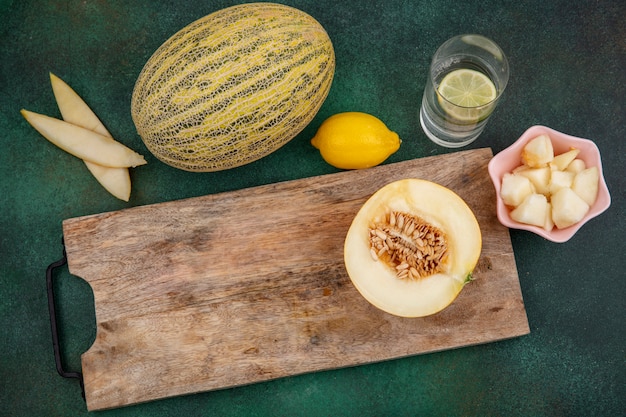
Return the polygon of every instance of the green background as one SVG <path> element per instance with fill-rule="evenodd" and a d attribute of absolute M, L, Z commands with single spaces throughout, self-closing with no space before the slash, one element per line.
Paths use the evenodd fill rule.
<path fill-rule="evenodd" d="M 376 115 L 403 138 L 402 147 L 386 163 L 451 152 L 430 142 L 419 127 L 418 111 L 430 57 L 441 42 L 460 33 L 479 33 L 494 39 L 509 56 L 511 80 L 483 135 L 468 148 L 491 147 L 496 154 L 537 123 L 576 136 L 593 139 L 601 150 L 606 181 L 612 194 L 612 208 L 583 227 L 570 242 L 556 245 L 528 232 L 510 230 L 531 331 L 529 335 L 511 340 L 337 370 L 314 373 L 247 386 L 169 399 L 91 414 L 106 416 L 613 416 L 626 415 L 625 264 L 624 176 L 626 132 L 626 3 L 617 1 L 512 0 L 366 1 L 297 0 L 284 2 L 312 14 L 327 30 L 335 46 L 338 67 L 330 94 L 314 121 L 290 143 L 269 156 L 247 166 L 216 173 L 189 173 L 166 166 L 150 155 L 135 131 L 130 115 L 130 94 L 141 68 L 157 47 L 180 28 L 209 13 L 237 3 L 229 1 L 62 1 L 0 1 L 0 416 L 79 416 L 88 414 L 76 381 L 61 378 L 55 371 L 45 287 L 45 267 L 61 256 L 62 219 L 335 172 L 308 142 L 324 118 L 341 111 L 363 111 Z M 92 178 L 82 162 L 45 141 L 18 113 L 23 108 L 59 117 L 47 74 L 51 71 L 65 80 L 84 98 L 116 138 L 146 156 L 149 164 L 132 170 L 133 193 L 129 204 L 113 198 Z M 64 270 L 55 277 L 64 362 L 70 370 L 80 370 L 80 354 L 88 349 L 95 336 L 93 297 L 88 284 Z"/>

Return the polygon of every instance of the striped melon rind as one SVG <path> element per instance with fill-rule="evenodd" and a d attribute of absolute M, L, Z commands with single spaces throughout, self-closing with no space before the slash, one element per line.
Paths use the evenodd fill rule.
<path fill-rule="evenodd" d="M 132 94 L 131 113 L 138 132 L 151 153 L 167 164 L 189 171 L 215 171 L 241 166 L 266 156 L 291 140 L 309 124 L 320 108 L 329 92 L 335 70 L 335 58 L 332 43 L 322 26 L 311 16 L 295 8 L 271 3 L 253 3 L 226 8 L 199 19 L 181 30 L 159 47 L 141 71 Z"/>

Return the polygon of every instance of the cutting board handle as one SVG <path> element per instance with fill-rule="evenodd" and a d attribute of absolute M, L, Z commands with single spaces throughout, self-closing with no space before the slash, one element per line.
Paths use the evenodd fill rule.
<path fill-rule="evenodd" d="M 78 372 L 67 371 L 64 369 L 61 357 L 61 350 L 59 340 L 59 335 L 57 323 L 56 311 L 54 297 L 53 274 L 54 270 L 67 264 L 67 257 L 64 243 L 62 240 L 63 248 L 63 253 L 62 258 L 52 263 L 46 268 L 46 274 L 48 304 L 50 319 L 56 368 L 58 373 L 65 378 L 74 378 L 79 380 L 83 399 L 85 399 L 85 392 L 82 373 Z"/>

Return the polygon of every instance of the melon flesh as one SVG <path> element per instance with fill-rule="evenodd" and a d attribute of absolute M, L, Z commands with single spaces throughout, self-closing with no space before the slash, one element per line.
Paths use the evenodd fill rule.
<path fill-rule="evenodd" d="M 22 109 L 20 114 L 43 136 L 58 147 L 79 158 L 103 166 L 116 168 L 135 167 L 147 163 L 143 157 L 131 149 L 109 137 L 67 122 L 41 114 Z"/>
<path fill-rule="evenodd" d="M 76 92 L 67 84 L 58 77 L 51 73 L 50 76 L 52 88 L 60 111 L 64 120 L 75 125 L 88 129 L 107 137 L 112 137 L 108 131 L 99 119 Z M 129 170 L 128 168 L 114 168 L 102 166 L 88 161 L 84 161 L 85 165 L 92 174 L 103 187 L 114 196 L 124 201 L 128 202 L 130 197 L 131 189 L 131 184 Z"/>
<path fill-rule="evenodd" d="M 419 317 L 434 314 L 444 309 L 454 301 L 471 275 L 480 255 L 482 242 L 480 228 L 471 210 L 461 198 L 449 189 L 429 181 L 417 179 L 405 179 L 388 184 L 375 193 L 363 206 L 354 219 L 346 237 L 344 248 L 344 258 L 347 271 L 354 285 L 364 298 L 379 309 L 398 316 L 409 317 Z M 447 241 L 448 255 L 439 272 L 429 276 L 417 279 L 399 279 L 396 270 L 380 260 L 373 259 L 370 249 L 369 232 L 371 224 L 383 218 L 390 211 L 410 213 L 444 232 Z"/>
<path fill-rule="evenodd" d="M 548 135 L 544 134 L 534 138 L 526 144 L 522 151 L 521 157 L 524 164 L 530 167 L 535 168 L 546 166 L 554 159 L 554 152 L 551 140 Z"/>

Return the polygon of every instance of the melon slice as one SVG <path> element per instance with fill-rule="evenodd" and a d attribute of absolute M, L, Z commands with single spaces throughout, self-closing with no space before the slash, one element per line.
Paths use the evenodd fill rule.
<path fill-rule="evenodd" d="M 450 305 L 456 298 L 466 283 L 471 280 L 471 274 L 480 256 L 482 245 L 480 228 L 472 211 L 459 196 L 447 188 L 429 181 L 417 179 L 404 179 L 386 185 L 369 198 L 354 218 L 346 237 L 344 248 L 344 259 L 347 271 L 354 285 L 364 298 L 376 307 L 390 314 L 405 317 L 420 317 L 435 314 Z"/>
<path fill-rule="evenodd" d="M 66 83 L 54 74 L 50 73 L 51 84 L 60 111 L 64 120 L 75 125 L 88 129 L 105 136 L 112 138 L 111 135 L 95 114 L 75 91 Z M 107 167 L 84 160 L 84 162 L 87 168 L 101 185 L 110 193 L 114 196 L 124 201 L 128 202 L 130 197 L 131 189 L 131 183 L 129 171 L 128 167 L 116 168 Z"/>
<path fill-rule="evenodd" d="M 104 166 L 121 168 L 126 167 L 133 167 L 146 164 L 145 158 L 122 144 L 109 137 L 67 122 L 41 114 L 22 109 L 21 114 L 39 133 L 55 145 L 78 158 Z"/>

